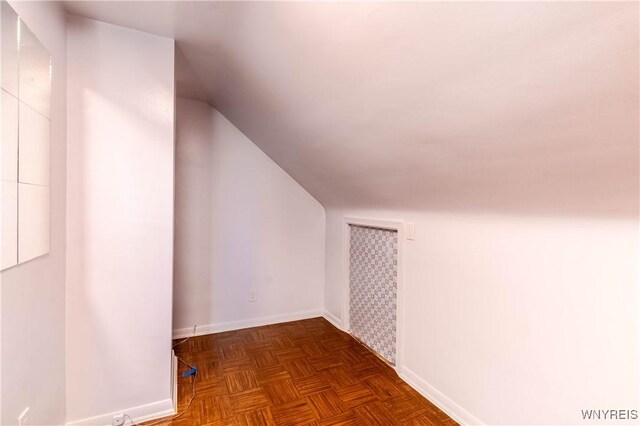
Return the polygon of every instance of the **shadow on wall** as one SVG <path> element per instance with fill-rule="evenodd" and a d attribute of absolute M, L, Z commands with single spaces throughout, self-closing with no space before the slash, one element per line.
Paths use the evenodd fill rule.
<path fill-rule="evenodd" d="M 193 131 L 197 138 L 182 137 L 178 131 L 176 139 L 175 184 L 174 268 L 173 283 L 173 320 L 179 316 L 179 306 L 197 312 L 210 312 L 209 308 L 213 303 L 213 294 L 210 288 L 213 279 L 211 259 L 212 247 L 212 233 L 221 234 L 228 232 L 226 226 L 214 230 L 212 215 L 213 205 L 211 184 L 214 170 L 211 166 L 213 143 L 212 110 L 203 104 L 201 108 L 188 114 L 182 114 L 180 102 L 178 102 L 176 116 L 178 120 L 177 127 L 186 126 Z M 198 319 L 193 325 L 209 324 L 214 321 L 211 317 Z M 202 292 L 198 289 L 210 289 Z"/>
<path fill-rule="evenodd" d="M 252 321 L 264 321 L 321 313 L 324 274 L 325 211 L 318 202 L 221 114 L 205 103 L 179 98 L 177 112 L 176 193 L 174 311 L 174 329 L 182 332 L 196 324 L 210 331 Z"/>

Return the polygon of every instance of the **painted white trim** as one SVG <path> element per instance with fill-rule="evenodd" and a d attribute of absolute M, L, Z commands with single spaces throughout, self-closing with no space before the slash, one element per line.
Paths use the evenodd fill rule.
<path fill-rule="evenodd" d="M 484 425 L 484 423 L 463 408 L 437 389 L 428 383 L 414 372 L 405 366 L 397 368 L 398 374 L 402 379 L 423 396 L 435 405 L 455 421 L 462 425 Z"/>
<path fill-rule="evenodd" d="M 178 360 L 174 350 L 172 350 L 172 389 L 171 389 L 173 404 L 173 409 L 175 413 L 177 413 L 178 403 Z"/>
<path fill-rule="evenodd" d="M 317 310 L 304 311 L 285 314 L 270 316 L 249 319 L 222 323 L 218 323 L 202 325 L 197 325 L 195 335 L 197 336 L 217 333 L 267 325 L 319 317 L 323 316 L 324 311 L 319 309 Z M 193 336 L 193 327 L 187 328 L 173 329 L 173 339 L 183 338 Z"/>
<path fill-rule="evenodd" d="M 167 399 L 135 407 L 133 407 L 96 416 L 66 423 L 68 426 L 85 425 L 90 425 L 94 426 L 99 425 L 110 426 L 112 423 L 113 416 L 125 413 L 131 417 L 135 423 L 140 423 L 165 417 L 175 415 L 174 402 L 172 398 Z"/>
<path fill-rule="evenodd" d="M 439 408 L 459 424 L 464 425 L 484 425 L 484 423 L 463 408 L 434 387 L 429 384 L 406 366 L 395 365 L 397 366 L 391 366 L 402 380 Z M 342 330 L 338 323 L 337 317 L 326 310 L 323 316 L 335 326 Z M 343 330 L 344 331 L 351 336 L 351 332 Z"/>
<path fill-rule="evenodd" d="M 324 311 L 323 316 L 325 319 L 333 325 L 340 330 L 344 331 L 342 327 L 342 321 L 337 317 L 331 313 L 327 311 Z"/>
<path fill-rule="evenodd" d="M 391 366 L 402 380 L 439 408 L 459 424 L 464 425 L 484 425 L 484 423 L 463 408 L 434 387 L 429 384 L 406 366 L 396 365 L 398 366 Z M 325 310 L 324 318 L 337 327 L 342 330 L 342 329 L 339 325 L 339 321 L 336 316 Z M 344 331 L 351 336 L 349 331 L 343 330 Z"/>
<path fill-rule="evenodd" d="M 171 399 L 164 400 L 140 406 L 87 418 L 66 423 L 67 426 L 84 425 L 103 425 L 108 426 L 112 425 L 113 416 L 119 414 L 126 414 L 132 419 L 135 424 L 170 416 L 177 414 L 178 394 L 178 361 L 174 351 L 172 349 L 171 354 Z M 125 419 L 125 424 L 129 424 L 130 419 Z"/>
<path fill-rule="evenodd" d="M 392 230 L 397 232 L 398 236 L 398 250 L 397 259 L 398 263 L 397 278 L 396 333 L 396 365 L 401 367 L 404 363 L 404 263 L 405 241 L 405 228 L 404 221 L 400 220 L 385 220 L 365 218 L 345 217 L 343 224 L 343 235 L 342 242 L 343 262 L 342 319 L 343 330 L 350 333 L 349 318 L 349 261 L 350 225 L 363 226 Z"/>

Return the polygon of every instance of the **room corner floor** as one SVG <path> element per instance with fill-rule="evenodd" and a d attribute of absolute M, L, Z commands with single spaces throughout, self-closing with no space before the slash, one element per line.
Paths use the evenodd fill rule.
<path fill-rule="evenodd" d="M 196 396 L 187 412 L 178 418 L 151 424 L 162 425 L 313 425 L 456 425 L 454 421 L 400 379 L 393 369 L 380 360 L 364 346 L 349 335 L 337 329 L 321 317 L 306 320 L 196 337 L 176 347 L 176 354 L 186 362 L 197 365 Z M 191 397 L 191 378 L 179 377 L 179 413 L 186 407 Z M 186 371 L 186 366 L 180 365 L 180 371 Z"/>

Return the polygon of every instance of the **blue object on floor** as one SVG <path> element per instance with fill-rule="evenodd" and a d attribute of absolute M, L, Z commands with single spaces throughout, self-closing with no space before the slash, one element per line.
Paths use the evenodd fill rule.
<path fill-rule="evenodd" d="M 183 373 L 182 372 L 182 377 L 188 377 L 197 373 L 197 370 L 195 366 L 188 370 Z"/>

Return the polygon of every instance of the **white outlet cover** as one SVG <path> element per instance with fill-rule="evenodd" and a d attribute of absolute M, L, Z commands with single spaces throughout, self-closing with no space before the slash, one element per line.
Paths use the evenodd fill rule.
<path fill-rule="evenodd" d="M 112 419 L 112 426 L 120 426 L 124 424 L 125 420 L 125 415 L 123 414 L 116 414 L 118 415 L 114 415 Z"/>

